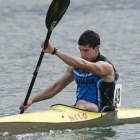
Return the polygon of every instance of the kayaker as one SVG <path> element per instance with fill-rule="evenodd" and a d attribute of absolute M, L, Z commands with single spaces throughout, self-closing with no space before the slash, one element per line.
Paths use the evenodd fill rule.
<path fill-rule="evenodd" d="M 107 58 L 100 54 L 99 47 L 100 49 L 100 36 L 95 32 L 91 30 L 86 30 L 80 37 L 78 41 L 80 53 L 81 53 L 81 58 L 64 53 L 52 46 L 49 41 L 46 51 L 43 49 L 44 47 L 44 42 L 42 42 L 41 47 L 43 52 L 53 54 L 51 55 L 55 55 L 58 57 L 62 60 L 68 65 L 67 69 L 65 73 L 60 79 L 40 93 L 36 95 L 28 100 L 27 106 L 23 106 L 23 102 L 21 103 L 20 110 L 25 110 L 32 104 L 43 100 L 50 99 L 61 91 L 74 80 L 77 84 L 76 101 L 75 107 L 78 108 L 91 111 L 99 112 L 104 108 L 106 108 L 110 110 L 114 110 L 113 102 L 115 85 L 117 80 L 119 76 L 113 65 Z"/>

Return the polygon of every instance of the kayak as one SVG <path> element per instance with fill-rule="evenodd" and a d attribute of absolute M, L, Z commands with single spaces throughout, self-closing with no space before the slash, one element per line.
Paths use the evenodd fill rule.
<path fill-rule="evenodd" d="M 115 88 L 114 95 L 114 101 L 115 111 L 101 112 L 97 112 L 87 111 L 75 108 L 74 107 L 61 104 L 56 104 L 51 106 L 50 110 L 39 111 L 35 112 L 21 114 L 3 117 L 0 118 L 0 133 L 3 132 L 10 132 L 13 134 L 20 134 L 38 132 L 47 132 L 51 130 L 55 130 L 74 129 L 79 129 L 89 127 L 87 128 L 100 127 L 107 127 L 117 125 L 140 123 L 140 108 L 120 108 L 121 106 L 121 102 L 122 84 L 117 84 Z"/>
<path fill-rule="evenodd" d="M 113 118 L 116 118 L 116 111 L 111 112 L 107 113 L 104 112 L 100 113 L 88 111 L 86 111 L 69 106 L 64 105 L 60 104 L 58 104 L 51 106 L 51 109 L 49 110 L 40 111 L 36 112 L 20 114 L 16 115 L 9 116 L 0 118 L 0 132 L 11 132 L 15 134 L 19 133 L 23 133 L 30 132 L 30 133 L 35 132 L 45 132 L 51 130 L 55 130 L 74 129 L 78 129 L 88 127 L 95 127 L 102 126 L 104 127 L 109 126 L 116 123 L 115 119 Z M 106 122 L 108 119 L 108 125 Z"/>
<path fill-rule="evenodd" d="M 52 108 L 49 110 L 40 111 L 29 113 L 14 115 L 0 118 L 0 132 L 10 132 L 13 134 L 33 133 L 34 132 L 46 132 L 52 130 L 76 129 L 86 128 L 86 127 L 90 128 L 97 127 L 107 127 L 116 125 L 120 125 L 130 123 L 140 123 L 140 108 L 119 108 L 114 111 L 104 112 L 95 112 L 87 111 L 79 109 L 69 106 L 61 104 L 57 104 L 50 107 Z"/>

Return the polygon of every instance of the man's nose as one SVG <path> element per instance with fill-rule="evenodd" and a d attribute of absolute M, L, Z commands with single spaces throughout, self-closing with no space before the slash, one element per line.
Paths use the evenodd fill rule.
<path fill-rule="evenodd" d="M 82 58 L 85 57 L 85 53 L 83 52 L 81 52 L 81 56 Z"/>

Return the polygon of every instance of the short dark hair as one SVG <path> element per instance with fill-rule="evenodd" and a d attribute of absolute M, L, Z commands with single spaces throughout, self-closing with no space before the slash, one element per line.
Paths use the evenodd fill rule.
<path fill-rule="evenodd" d="M 93 48 L 93 49 L 98 45 L 100 45 L 100 36 L 95 32 L 91 30 L 88 30 L 84 32 L 80 37 L 78 41 L 78 45 L 84 45 L 82 46 L 90 45 L 88 46 Z"/>

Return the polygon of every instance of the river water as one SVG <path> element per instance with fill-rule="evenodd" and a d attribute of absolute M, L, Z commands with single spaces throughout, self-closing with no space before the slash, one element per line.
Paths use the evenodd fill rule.
<path fill-rule="evenodd" d="M 140 56 L 140 7 L 140 0 L 119 0 L 115 1 L 107 0 L 71 0 L 70 7 L 62 19 L 53 32 L 50 40 L 53 46 L 64 52 L 77 56 L 80 56 L 77 43 L 78 38 L 84 31 L 88 29 L 96 31 L 101 36 L 101 54 L 105 55 L 111 61 L 112 61 L 120 76 L 118 83 L 123 84 L 122 103 L 121 107 L 126 108 L 140 108 L 140 100 L 139 96 L 140 92 L 140 62 L 139 64 Z M 45 39 L 47 31 L 45 24 L 45 19 L 46 13 L 51 2 L 51 0 L 32 0 L 26 0 L 22 1 L 16 0 L 0 0 L 0 104 L 0 117 L 12 115 L 19 113 L 19 106 L 21 101 L 24 100 L 26 94 L 36 65 L 41 51 L 40 44 Z M 26 134 L 20 135 L 13 135 L 9 133 L 0 133 L 0 139 L 11 140 L 21 139 L 30 140 L 34 139 L 35 140 L 60 140 L 64 139 L 71 140 L 88 140 L 92 139 L 99 140 L 124 140 L 139 139 L 140 137 L 139 131 L 140 127 L 140 124 L 128 124 L 120 126 L 115 126 L 104 128 L 87 128 L 76 130 L 50 131 L 50 132 Z M 43 90 L 62 76 L 66 69 L 67 65 L 65 64 L 55 56 L 45 54 L 31 96 L 35 95 Z M 41 110 L 49 109 L 51 105 L 59 103 L 64 104 L 71 105 L 75 103 L 75 96 L 76 86 L 74 82 L 52 99 L 34 104 L 25 112 L 31 112 Z"/>

